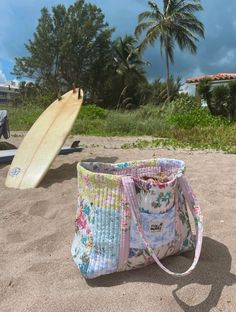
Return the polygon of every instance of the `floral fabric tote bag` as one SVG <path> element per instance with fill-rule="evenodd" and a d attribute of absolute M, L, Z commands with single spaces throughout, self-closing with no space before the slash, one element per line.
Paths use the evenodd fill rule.
<path fill-rule="evenodd" d="M 79 194 L 78 205 L 75 223 L 75 235 L 71 250 L 75 262 L 83 276 L 89 279 L 109 273 L 137 268 L 156 262 L 158 266 L 171 275 L 182 276 L 189 274 L 195 267 L 199 259 L 202 242 L 202 233 L 203 229 L 201 212 L 195 196 L 184 174 L 185 166 L 183 161 L 172 159 L 152 159 L 148 160 L 111 164 L 94 162 L 90 163 L 83 162 L 78 164 L 78 190 Z M 175 273 L 164 267 L 160 260 L 165 257 L 187 251 L 195 248 L 195 257 L 191 266 L 185 273 Z M 187 205 L 195 220 L 196 234 L 194 239 L 190 224 Z"/>

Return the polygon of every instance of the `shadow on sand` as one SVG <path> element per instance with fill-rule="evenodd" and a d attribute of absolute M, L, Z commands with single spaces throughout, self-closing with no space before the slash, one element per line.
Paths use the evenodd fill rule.
<path fill-rule="evenodd" d="M 176 278 L 168 275 L 160 269 L 154 264 L 144 268 L 133 271 L 127 271 L 99 277 L 93 280 L 87 280 L 88 285 L 92 287 L 110 287 L 116 285 L 133 282 L 149 282 L 164 285 L 178 285 L 172 293 L 176 301 L 183 311 L 198 312 L 205 312 L 209 311 L 216 306 L 220 298 L 222 292 L 225 286 L 230 286 L 236 283 L 236 275 L 230 273 L 232 258 L 227 247 L 225 245 L 207 237 L 204 237 L 202 249 L 201 257 L 196 269 L 191 275 L 181 278 Z M 211 289 L 208 297 L 203 299 L 199 304 L 192 306 L 182 301 L 178 296 L 178 292 L 184 287 L 193 284 L 210 285 Z M 169 257 L 163 260 L 163 263 L 168 267 L 177 272 L 182 271 L 188 267 L 194 254 L 190 252 L 180 256 Z"/>
<path fill-rule="evenodd" d="M 49 169 L 49 170 L 43 180 L 40 184 L 39 187 L 47 188 L 55 183 L 60 183 L 66 180 L 70 180 L 76 177 L 77 175 L 77 169 L 76 171 L 77 162 L 73 162 L 75 163 L 68 164 L 64 164 L 57 168 L 53 169 Z"/>
<path fill-rule="evenodd" d="M 81 161 L 88 162 L 98 162 L 109 163 L 113 163 L 117 161 L 118 159 L 118 157 L 114 156 L 110 157 L 100 157 L 92 158 L 84 159 Z"/>
<path fill-rule="evenodd" d="M 77 166 L 78 162 L 76 160 L 76 162 L 69 164 L 64 164 L 57 168 L 53 169 L 49 169 L 49 170 L 43 180 L 40 184 L 39 187 L 47 188 L 55 183 L 60 183 L 66 180 L 70 180 L 77 177 Z M 81 161 L 90 162 L 98 162 L 113 163 L 119 158 L 117 157 L 97 157 L 93 159 L 84 159 Z"/>

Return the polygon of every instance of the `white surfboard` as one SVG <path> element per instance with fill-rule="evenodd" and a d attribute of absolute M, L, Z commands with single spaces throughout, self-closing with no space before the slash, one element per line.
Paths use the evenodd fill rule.
<path fill-rule="evenodd" d="M 83 94 L 82 90 L 76 89 L 65 94 L 60 99 L 54 102 L 44 111 L 31 128 L 23 140 L 13 160 L 8 173 L 5 184 L 7 187 L 24 189 L 37 187 L 47 172 L 51 164 L 64 143 L 73 125 L 78 114 L 83 101 Z"/>

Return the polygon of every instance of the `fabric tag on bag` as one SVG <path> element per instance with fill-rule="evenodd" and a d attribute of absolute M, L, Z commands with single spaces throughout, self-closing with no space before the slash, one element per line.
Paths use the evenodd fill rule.
<path fill-rule="evenodd" d="M 151 220 L 153 221 L 149 222 L 149 231 L 152 233 L 159 233 L 163 231 L 164 226 L 164 222 L 162 222 L 158 220 Z"/>

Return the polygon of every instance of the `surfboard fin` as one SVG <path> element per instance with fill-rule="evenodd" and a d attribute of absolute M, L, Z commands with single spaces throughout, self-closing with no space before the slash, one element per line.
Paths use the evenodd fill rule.
<path fill-rule="evenodd" d="M 79 87 L 78 89 L 78 99 L 81 99 L 82 97 L 81 89 Z M 72 85 L 73 94 L 74 93 L 76 93 L 76 87 L 74 82 Z"/>
<path fill-rule="evenodd" d="M 78 89 L 78 99 L 81 99 L 82 98 L 81 89 Z"/>

